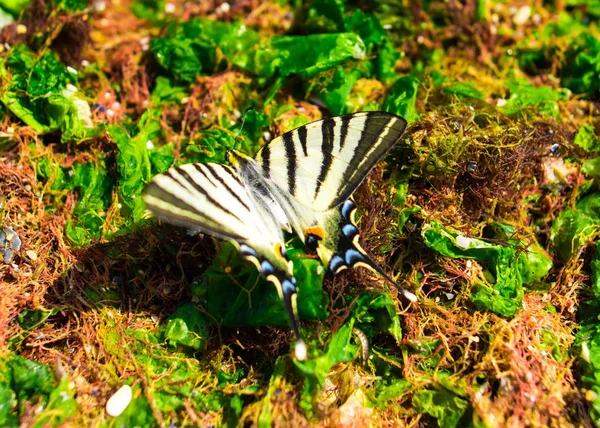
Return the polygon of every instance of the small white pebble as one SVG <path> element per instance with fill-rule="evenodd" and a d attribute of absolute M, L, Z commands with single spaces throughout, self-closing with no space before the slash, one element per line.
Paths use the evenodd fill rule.
<path fill-rule="evenodd" d="M 231 7 L 228 2 L 224 2 L 217 8 L 217 12 L 220 13 L 226 13 L 230 11 Z"/>
<path fill-rule="evenodd" d="M 146 143 L 146 148 L 149 150 L 151 150 L 155 148 L 155 147 L 152 141 L 150 140 L 149 139 Z"/>
<path fill-rule="evenodd" d="M 175 9 L 175 4 L 171 3 L 166 3 L 165 6 L 165 12 L 168 13 L 174 13 L 176 8 Z"/>
<path fill-rule="evenodd" d="M 452 300 L 455 296 L 455 294 L 453 293 L 445 293 L 448 300 Z"/>
<path fill-rule="evenodd" d="M 503 107 L 507 105 L 507 100 L 505 99 L 498 99 L 497 103 L 497 107 Z"/>
<path fill-rule="evenodd" d="M 18 24 L 16 28 L 16 33 L 21 35 L 27 33 L 27 27 L 25 25 L 21 24 Z"/>
<path fill-rule="evenodd" d="M 132 400 L 132 391 L 130 385 L 123 385 L 120 389 L 115 392 L 109 399 L 106 404 L 106 411 L 109 416 L 116 417 L 123 413 Z"/>
<path fill-rule="evenodd" d="M 28 250 L 27 249 L 26 254 L 32 261 L 36 261 L 37 259 L 37 254 L 32 250 Z"/>
<path fill-rule="evenodd" d="M 89 65 L 89 61 L 88 61 L 84 59 L 84 60 L 81 61 L 82 68 L 83 67 L 87 67 Z"/>
<path fill-rule="evenodd" d="M 531 7 L 527 5 L 528 6 L 524 6 L 517 10 L 517 11 L 513 18 L 513 22 L 517 25 L 522 25 L 526 23 L 527 23 L 531 14 Z"/>
<path fill-rule="evenodd" d="M 295 351 L 295 355 L 297 360 L 302 361 L 306 360 L 307 356 L 307 349 L 305 343 L 300 339 L 299 339 L 296 344 Z"/>

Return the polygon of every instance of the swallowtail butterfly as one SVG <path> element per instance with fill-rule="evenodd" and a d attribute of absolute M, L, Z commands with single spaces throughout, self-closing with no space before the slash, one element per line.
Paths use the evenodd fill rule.
<path fill-rule="evenodd" d="M 370 268 L 395 285 L 408 300 L 416 302 L 416 296 L 398 285 L 374 262 L 358 244 L 359 232 L 354 222 L 356 207 L 350 196 L 372 169 L 400 139 L 406 127 L 406 121 L 402 118 L 386 112 L 364 112 L 334 117 L 310 123 L 288 132 L 266 144 L 253 158 L 234 151 L 228 152 L 228 159 L 232 166 L 210 163 L 189 164 L 175 167 L 155 177 L 148 187 L 145 196 L 146 205 L 157 217 L 167 222 L 201 231 L 237 244 L 243 257 L 253 262 L 265 278 L 274 284 L 284 303 L 291 327 L 296 337 L 295 355 L 300 361 L 306 358 L 306 347 L 299 334 L 296 301 L 297 284 L 292 272 L 292 263 L 286 255 L 283 230 L 296 232 L 309 250 L 318 254 L 330 274 L 335 274 L 344 269 L 360 265 Z"/>

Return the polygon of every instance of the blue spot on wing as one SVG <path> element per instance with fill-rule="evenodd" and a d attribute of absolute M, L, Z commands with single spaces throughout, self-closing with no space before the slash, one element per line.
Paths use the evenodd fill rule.
<path fill-rule="evenodd" d="M 243 244 L 241 245 L 240 246 L 240 251 L 243 257 L 244 256 L 251 256 L 257 258 L 258 258 L 258 255 L 254 249 L 244 244 Z"/>
<path fill-rule="evenodd" d="M 352 224 L 348 223 L 342 227 L 342 231 L 343 235 L 344 235 L 350 239 L 351 239 L 358 233 L 358 229 Z"/>
<path fill-rule="evenodd" d="M 346 265 L 343 258 L 340 255 L 336 254 L 330 259 L 329 265 L 329 269 L 330 273 L 335 274 L 338 270 Z"/>
<path fill-rule="evenodd" d="M 290 295 L 296 293 L 296 288 L 294 284 L 290 280 L 286 279 L 284 279 L 281 284 L 282 286 L 282 291 L 284 296 Z"/>
<path fill-rule="evenodd" d="M 348 266 L 352 266 L 356 263 L 364 260 L 364 258 L 362 254 L 357 250 L 353 248 L 347 249 L 344 255 L 345 257 L 345 261 Z"/>
<path fill-rule="evenodd" d="M 266 277 L 270 275 L 275 273 L 275 269 L 272 264 L 268 261 L 264 259 L 261 263 L 261 271 L 262 275 Z"/>
<path fill-rule="evenodd" d="M 346 200 L 342 205 L 340 211 L 342 215 L 342 216 L 349 220 L 350 220 L 351 213 L 353 212 L 356 207 L 356 206 L 353 201 L 349 200 Z"/>

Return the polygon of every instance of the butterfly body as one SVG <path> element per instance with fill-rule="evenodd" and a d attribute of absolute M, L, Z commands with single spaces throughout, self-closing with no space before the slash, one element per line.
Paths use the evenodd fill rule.
<path fill-rule="evenodd" d="M 306 356 L 306 348 L 299 335 L 296 301 L 296 282 L 292 272 L 292 264 L 285 252 L 283 230 L 296 232 L 310 251 L 316 252 L 331 274 L 336 274 L 346 268 L 362 265 L 374 270 L 399 288 L 409 300 L 415 301 L 416 297 L 399 286 L 364 252 L 358 243 L 359 232 L 354 222 L 355 204 L 349 197 L 370 171 L 401 137 L 406 126 L 406 120 L 392 114 L 380 112 L 368 112 L 335 117 L 311 123 L 288 132 L 266 144 L 253 158 L 235 151 L 227 154 L 232 167 L 212 163 L 183 165 L 158 175 L 148 187 L 145 198 L 148 208 L 158 217 L 173 224 L 196 229 L 237 243 L 242 256 L 254 263 L 264 277 L 275 285 L 285 305 L 291 327 L 296 337 L 296 357 L 303 360 Z"/>

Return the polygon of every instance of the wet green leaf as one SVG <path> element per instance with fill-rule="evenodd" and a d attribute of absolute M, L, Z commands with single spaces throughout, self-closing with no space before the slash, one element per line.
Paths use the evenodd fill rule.
<path fill-rule="evenodd" d="M 226 156 L 226 152 L 234 148 L 247 154 L 252 154 L 258 150 L 256 143 L 248 143 L 244 138 L 236 137 L 235 133 L 216 127 L 199 132 L 197 138 L 193 141 L 187 144 L 184 149 L 185 155 L 188 162 L 211 162 L 223 164 L 227 163 Z"/>
<path fill-rule="evenodd" d="M 523 284 L 538 280 L 546 274 L 551 266 L 551 258 L 536 244 L 529 244 L 515 241 L 509 238 L 513 228 L 501 225 L 496 225 L 496 239 L 505 239 L 509 245 L 501 245 L 493 244 L 477 239 L 464 237 L 456 231 L 444 227 L 436 221 L 423 227 L 422 232 L 425 244 L 445 256 L 455 258 L 467 258 L 487 262 L 493 280 L 493 284 L 478 283 L 472 293 L 471 298 L 478 307 L 485 307 L 504 316 L 513 316 L 520 307 L 523 296 Z M 520 251 L 523 246 L 525 251 Z"/>
<path fill-rule="evenodd" d="M 45 322 L 50 316 L 57 314 L 61 309 L 57 307 L 48 310 L 44 308 L 34 310 L 30 309 L 26 309 L 19 314 L 17 318 L 20 326 L 26 330 L 31 330 Z"/>
<path fill-rule="evenodd" d="M 356 301 L 356 305 L 353 311 L 353 315 L 359 328 L 368 335 L 372 337 L 381 332 L 388 332 L 399 344 L 402 339 L 402 332 L 399 315 L 398 315 L 394 301 L 387 292 L 375 295 L 369 294 L 362 294 Z"/>
<path fill-rule="evenodd" d="M 333 33 L 346 31 L 345 18 L 346 11 L 345 2 L 342 0 L 315 0 L 310 3 L 306 20 L 303 25 L 315 32 L 322 31 L 333 32 Z"/>
<path fill-rule="evenodd" d="M 570 42 L 565 57 L 568 63 L 563 66 L 561 80 L 562 84 L 576 93 L 589 93 L 593 99 L 597 99 L 600 88 L 600 39 L 584 30 L 578 37 L 570 37 Z"/>
<path fill-rule="evenodd" d="M 552 226 L 550 236 L 553 243 L 561 257 L 566 260 L 574 253 L 580 249 L 583 245 L 596 239 L 600 234 L 600 193 L 594 193 L 583 198 L 577 202 L 574 208 L 569 208 L 563 211 L 555 221 Z"/>
<path fill-rule="evenodd" d="M 417 92 L 419 83 L 419 79 L 409 76 L 398 78 L 390 88 L 381 110 L 396 114 L 406 119 L 409 125 L 419 120 L 420 116 L 417 110 L 416 105 Z"/>
<path fill-rule="evenodd" d="M 156 84 L 151 96 L 151 103 L 156 106 L 166 103 L 181 103 L 182 99 L 187 96 L 187 89 L 184 87 L 175 85 L 167 78 L 163 76 L 158 76 L 156 80 Z"/>
<path fill-rule="evenodd" d="M 5 106 L 16 116 L 35 131 L 42 134 L 58 131 L 62 132 L 62 141 L 79 141 L 91 138 L 99 134 L 103 130 L 101 126 L 94 126 L 91 120 L 91 111 L 88 103 L 78 94 L 74 74 L 50 52 L 39 55 L 32 51 L 23 44 L 18 44 L 11 49 L 8 55 L 0 63 L 0 74 L 7 83 L 0 99 Z"/>
<path fill-rule="evenodd" d="M 131 222 L 136 222 L 143 218 L 146 209 L 142 195 L 145 188 L 152 178 L 152 173 L 162 171 L 172 163 L 173 155 L 170 148 L 158 151 L 151 155 L 152 151 L 163 136 L 163 129 L 157 117 L 158 111 L 149 110 L 140 119 L 137 129 L 137 134 L 130 136 L 120 125 L 113 125 L 108 128 L 108 133 L 118 147 L 117 168 L 119 174 L 118 183 L 119 200 L 122 205 L 122 211 Z"/>
<path fill-rule="evenodd" d="M 566 90 L 555 90 L 547 86 L 536 87 L 524 79 L 516 80 L 509 80 L 506 85 L 510 93 L 510 95 L 505 106 L 500 108 L 504 113 L 510 116 L 518 113 L 527 108 L 536 107 L 537 111 L 550 116 L 557 117 L 559 111 L 556 101 L 567 100 L 568 96 Z"/>
<path fill-rule="evenodd" d="M 359 35 L 365 45 L 368 57 L 372 57 L 377 77 L 381 78 L 384 82 L 389 82 L 396 78 L 397 74 L 394 69 L 396 62 L 401 57 L 392 44 L 378 18 L 374 14 L 364 13 L 361 9 L 356 9 L 350 16 L 346 18 L 345 25 L 346 31 L 350 31 Z"/>
<path fill-rule="evenodd" d="M 600 157 L 599 157 L 597 158 L 596 158 L 584 161 L 581 168 L 581 171 L 585 174 L 592 177 L 600 177 Z"/>
<path fill-rule="evenodd" d="M 207 74 L 214 71 L 215 52 L 214 48 L 210 44 L 176 35 L 175 37 L 162 37 L 156 38 L 151 41 L 151 49 L 154 54 L 157 61 L 162 67 L 164 72 L 180 81 L 190 83 L 194 81 L 196 77 L 203 73 Z"/>
<path fill-rule="evenodd" d="M 459 422 L 469 407 L 469 402 L 443 387 L 440 386 L 439 389 L 433 390 L 428 389 L 416 391 L 413 397 L 412 403 L 416 410 L 421 413 L 425 413 L 437 419 L 438 425 L 442 428 L 452 428 L 460 426 Z"/>
<path fill-rule="evenodd" d="M 208 322 L 205 317 L 194 304 L 188 303 L 179 307 L 168 319 L 166 325 L 163 329 L 162 334 L 164 338 L 170 345 L 175 346 L 183 345 L 200 351 L 204 349 L 208 335 Z"/>
<path fill-rule="evenodd" d="M 473 83 L 467 82 L 454 82 L 444 87 L 443 90 L 446 95 L 455 95 L 460 97 L 464 97 L 476 99 L 484 102 L 483 96 L 486 94 L 484 92 L 476 88 Z"/>
<path fill-rule="evenodd" d="M 294 360 L 294 364 L 299 372 L 305 379 L 305 384 L 300 401 L 300 405 L 309 416 L 313 413 L 313 407 L 317 404 L 313 401 L 319 396 L 315 393 L 319 387 L 323 386 L 328 374 L 334 365 L 343 362 L 349 362 L 355 357 L 358 351 L 357 346 L 351 343 L 352 335 L 352 331 L 354 323 L 352 318 L 338 330 L 331 339 L 327 347 L 327 351 L 323 354 L 305 361 Z"/>
<path fill-rule="evenodd" d="M 596 152 L 600 151 L 600 141 L 595 134 L 595 130 L 593 126 L 585 125 L 580 128 L 575 136 L 574 143 L 580 147 L 584 150 L 588 152 Z"/>
<path fill-rule="evenodd" d="M 283 303 L 272 284 L 262 278 L 253 264 L 243 260 L 233 244 L 224 241 L 217 256 L 202 277 L 199 283 L 194 286 L 193 292 L 206 301 L 206 309 L 222 326 L 245 326 L 278 325 L 287 326 L 289 322 L 285 312 Z M 287 254 L 294 263 L 294 273 L 298 286 L 298 311 L 301 319 L 325 319 L 328 315 L 327 311 L 328 297 L 322 289 L 322 283 L 325 271 L 319 261 L 308 258 L 299 250 L 290 248 Z"/>
<path fill-rule="evenodd" d="M 18 18 L 23 9 L 29 4 L 31 0 L 0 0 L 0 8 L 4 10 L 9 12 L 14 18 Z"/>
<path fill-rule="evenodd" d="M 65 376 L 58 384 L 52 369 L 42 364 L 24 358 L 17 355 L 9 355 L 0 360 L 1 375 L 0 380 L 0 423 L 4 426 L 17 421 L 31 406 L 36 405 L 36 411 L 31 425 L 36 427 L 49 426 L 57 426 L 77 410 L 77 404 L 73 397 L 74 393 L 69 386 L 69 379 Z"/>
<path fill-rule="evenodd" d="M 271 76 L 277 73 L 286 76 L 297 74 L 306 78 L 310 78 L 321 72 L 331 68 L 349 59 L 361 59 L 365 57 L 365 46 L 360 37 L 353 33 L 340 33 L 336 34 L 320 34 L 305 36 L 276 36 L 261 44 L 256 53 L 257 74 L 264 76 Z"/>

